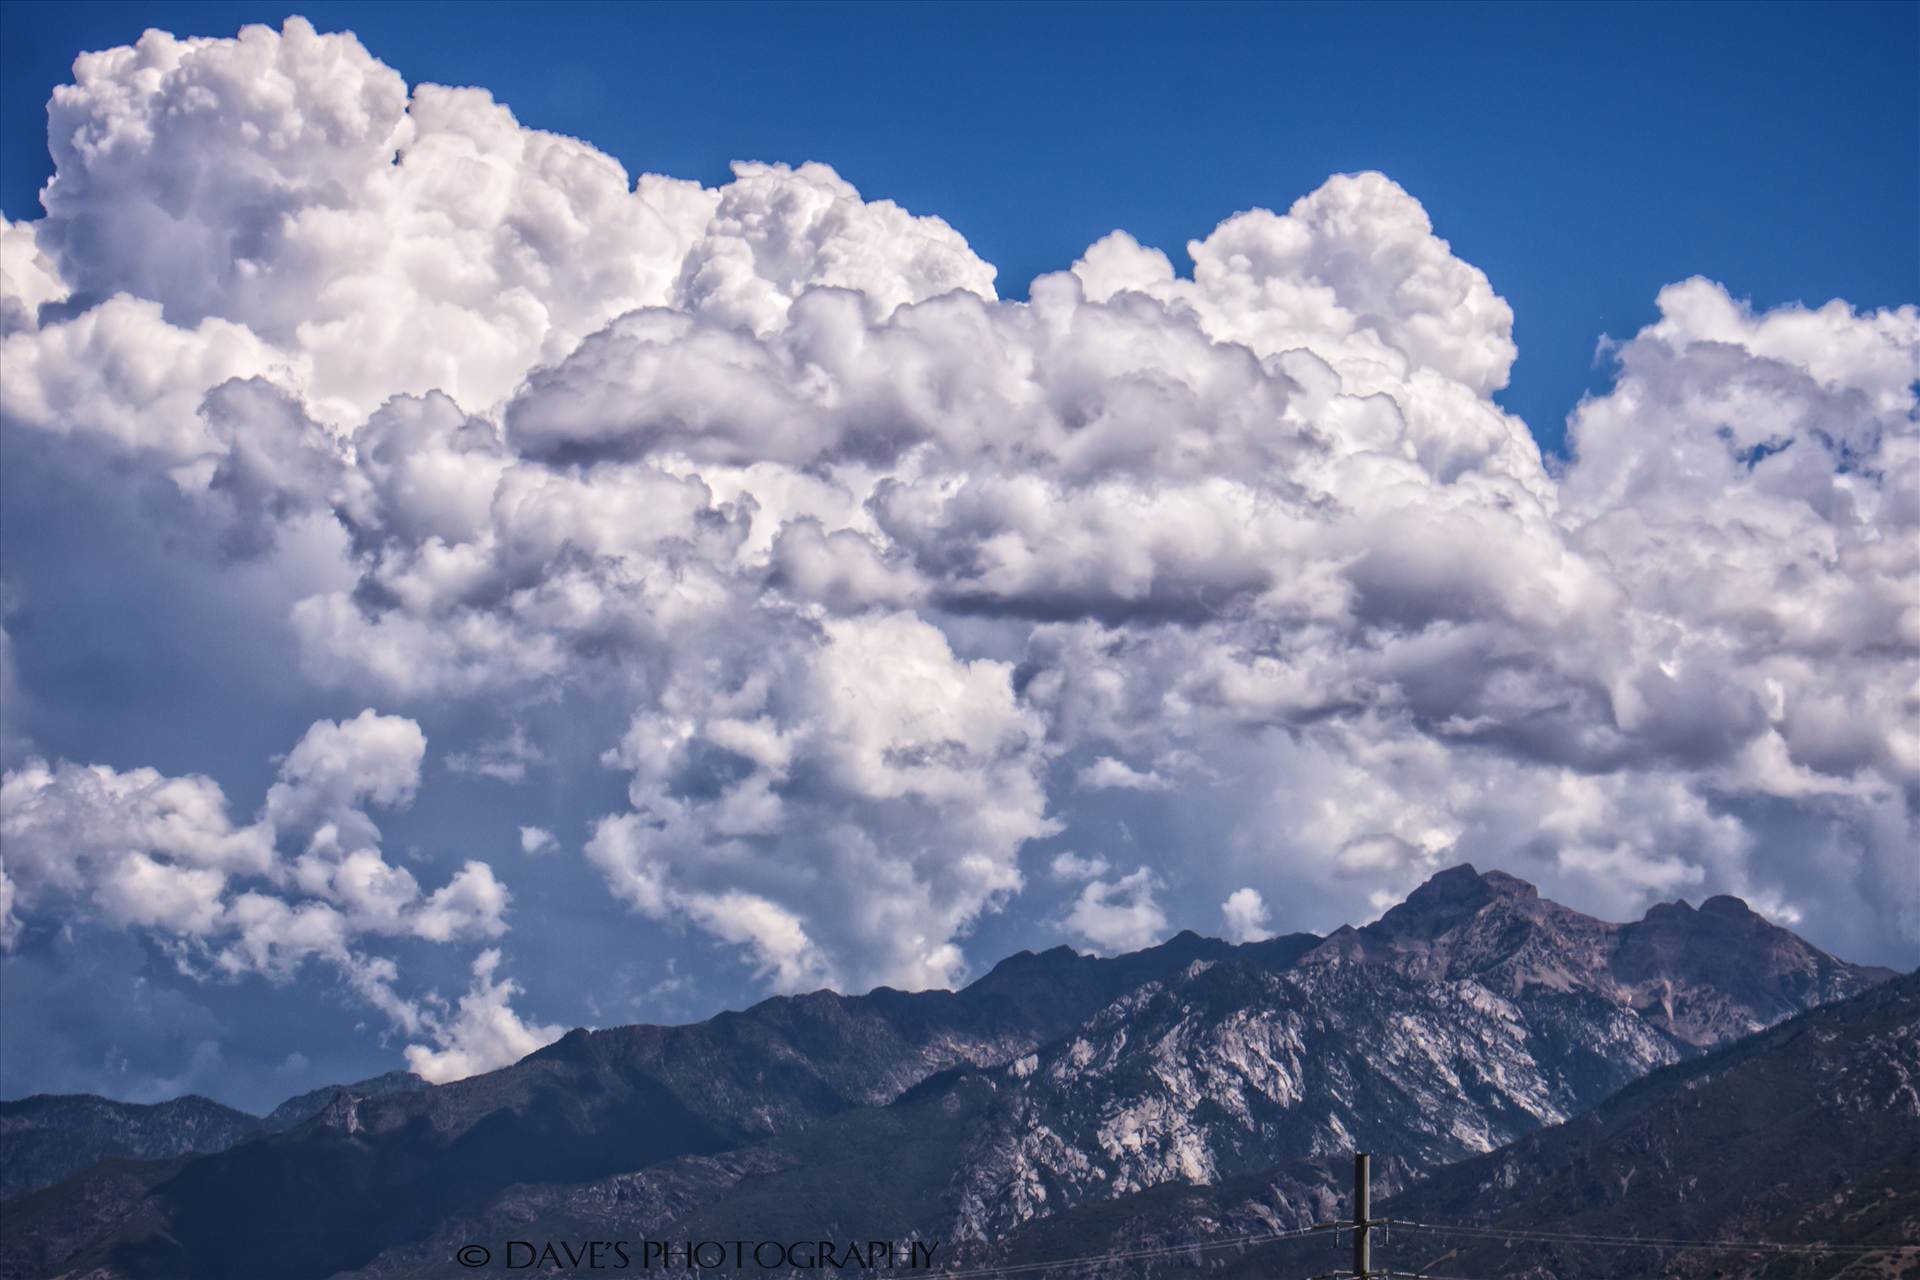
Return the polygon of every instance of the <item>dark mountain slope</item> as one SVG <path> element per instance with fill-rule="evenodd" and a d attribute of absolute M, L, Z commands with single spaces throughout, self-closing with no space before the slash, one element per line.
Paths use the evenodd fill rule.
<path fill-rule="evenodd" d="M 1061 1240 L 1128 1228 L 1144 1240 L 1178 1235 L 1190 1215 L 1246 1227 L 1299 1222 L 1345 1193 L 1345 1154 L 1357 1144 L 1376 1152 L 1378 1191 L 1591 1106 L 1619 1084 L 1695 1052 L 1659 1010 L 1648 1017 L 1612 970 L 1623 929 L 1563 911 L 1510 877 L 1454 875 L 1386 919 L 1274 972 L 1232 950 L 1210 949 L 1179 972 L 1139 987 L 1057 1042 L 996 1069 L 955 1070 L 927 1079 L 888 1109 L 851 1112 L 755 1150 L 752 1176 L 712 1180 L 635 1174 L 567 1188 L 520 1185 L 420 1246 L 384 1257 L 367 1275 L 431 1275 L 463 1238 L 602 1235 L 638 1221 L 678 1235 L 732 1235 L 806 1223 L 965 1242 L 1057 1238 L 1041 1225 L 1064 1215 Z M 1870 979 L 1768 925 L 1723 942 L 1749 978 L 1775 953 L 1793 959 L 1779 969 L 1845 988 Z M 1667 989 L 1721 1007 L 1745 1007 L 1680 966 L 1657 971 Z M 1247 1201 L 1222 1201 L 1193 1183 L 1247 1188 Z M 1181 1217 L 1156 1219 L 1153 1205 L 1179 1205 Z M 1759 983 L 1758 998 L 1773 999 L 1778 987 Z"/>
<path fill-rule="evenodd" d="M 1765 1277 L 1920 1274 L 1920 975 L 1907 975 L 1631 1085 L 1590 1113 L 1488 1155 L 1445 1169 L 1384 1208 L 1394 1218 L 1488 1227 L 1675 1238 L 1913 1244 L 1903 1262 L 1806 1261 L 1720 1252 L 1607 1249 L 1454 1241 L 1443 1270 L 1500 1277 Z M 1421 1241 L 1439 1255 L 1449 1243 Z"/>
<path fill-rule="evenodd" d="M 300 1126 L 191 1163 L 151 1190 L 119 1173 L 111 1187 L 146 1195 L 144 1204 L 118 1203 L 95 1187 L 72 1185 L 67 1194 L 90 1199 L 100 1230 L 72 1253 L 138 1276 L 254 1277 L 260 1257 L 285 1255 L 284 1280 L 324 1276 L 365 1262 L 383 1247 L 427 1234 L 436 1223 L 521 1181 L 587 1182 L 686 1155 L 713 1153 L 766 1139 L 857 1107 L 885 1103 L 930 1074 L 960 1064 L 1004 1062 L 1064 1033 L 1122 993 L 1203 955 L 1232 951 L 1231 945 L 1186 933 L 1154 949 L 1106 960 L 1065 949 L 1015 955 L 963 991 L 904 993 L 885 988 L 854 998 L 827 992 L 777 998 L 691 1026 L 577 1030 L 509 1068 L 432 1089 L 362 1095 L 332 1090 L 324 1109 Z M 64 1212 L 45 1198 L 8 1207 L 27 1235 Z M 1319 939 L 1307 935 L 1261 944 L 1261 958 L 1285 964 Z M 0 1250 L 0 1276 L 38 1274 L 21 1262 L 12 1249 Z"/>
<path fill-rule="evenodd" d="M 518 1185 L 500 1194 L 484 1211 L 451 1218 L 430 1238 L 392 1249 L 352 1276 L 357 1280 L 449 1280 L 464 1273 L 453 1255 L 465 1243 L 514 1239 L 940 1239 L 941 1259 L 1009 1260 L 1004 1249 L 950 1234 L 959 1205 L 957 1175 L 981 1127 L 993 1124 L 1003 1102 L 994 1074 L 963 1067 L 928 1081 L 889 1107 L 847 1112 L 765 1144 L 716 1157 L 686 1158 L 583 1185 Z M 1185 1193 L 1210 1196 L 1220 1189 L 1168 1184 L 1134 1196 L 1093 1203 L 1059 1217 L 1037 1219 L 1009 1237 L 1027 1252 L 1069 1248 L 1135 1221 L 1152 1220 L 1162 1232 L 1192 1230 Z M 1332 1211 L 1340 1172 L 1305 1164 L 1287 1173 L 1233 1183 L 1260 1205 L 1249 1211 L 1255 1219 L 1292 1225 L 1312 1220 L 1316 1207 Z"/>
<path fill-rule="evenodd" d="M 1722 1250 L 1622 1249 L 1464 1238 L 1396 1227 L 1377 1245 L 1376 1262 L 1397 1271 L 1516 1280 L 1833 1280 L 1920 1276 L 1920 975 L 1908 975 L 1645 1077 L 1579 1118 L 1438 1171 L 1408 1187 L 1404 1163 L 1376 1161 L 1375 1178 L 1378 1217 L 1484 1229 L 1731 1241 L 1822 1242 L 1871 1251 L 1808 1258 Z M 1338 1155 L 1198 1186 L 1170 1183 L 1029 1220 L 988 1241 L 950 1241 L 951 1256 L 964 1265 L 1016 1265 L 1105 1253 L 1208 1244 L 1204 1250 L 1048 1271 L 1058 1276 L 1173 1277 L 1200 1271 L 1215 1280 L 1252 1280 L 1333 1269 L 1345 1263 L 1344 1248 L 1324 1235 L 1267 1245 L 1219 1243 L 1346 1217 L 1349 1165 Z M 890 1138 L 927 1135 L 941 1148 L 990 1119 L 997 1108 L 985 1074 L 969 1072 L 930 1082 L 896 1104 L 886 1125 L 871 1125 L 868 1112 L 840 1117 L 746 1174 L 712 1182 L 677 1206 L 658 1196 L 636 1196 L 645 1230 L 717 1235 L 759 1222 L 873 1223 L 886 1232 L 929 1234 L 952 1207 L 928 1192 L 940 1179 L 913 1176 L 914 1162 L 886 1161 Z M 515 1202 L 517 1232 L 579 1233 L 606 1222 L 583 1187 L 565 1201 L 545 1202 L 529 1188 Z M 450 1238 L 409 1258 L 392 1257 L 365 1273 L 368 1280 L 453 1276 Z M 467 1223 L 468 1238 L 481 1238 L 494 1223 Z M 879 1169 L 902 1175 L 882 1192 Z M 831 1169 L 865 1168 L 842 1181 Z"/>
<path fill-rule="evenodd" d="M 1588 1248 L 1465 1239 L 1398 1228 L 1375 1247 L 1375 1264 L 1397 1272 L 1519 1280 L 1879 1280 L 1920 1276 L 1920 1247 L 1898 1250 L 1895 1243 L 1920 1244 L 1920 976 L 1910 974 L 1680 1064 L 1654 1072 L 1574 1121 L 1537 1132 L 1493 1153 L 1448 1166 L 1375 1206 L 1376 1217 L 1483 1228 L 1711 1240 L 1817 1241 L 1876 1249 L 1864 1255 L 1784 1257 L 1742 1252 Z M 1321 1198 L 1311 1214 L 1287 1215 L 1301 1192 L 1300 1170 L 1277 1171 L 1202 1188 L 1169 1186 L 1029 1223 L 1005 1238 L 990 1254 L 995 1263 L 1029 1262 L 1173 1244 L 1215 1242 L 1349 1215 L 1347 1164 L 1330 1160 L 1320 1175 Z M 1163 1260 L 1106 1263 L 1049 1275 L 1119 1277 L 1207 1275 L 1213 1280 L 1265 1280 L 1337 1269 L 1348 1255 L 1324 1236 L 1266 1245 L 1231 1245 Z M 1376 1170 L 1375 1191 L 1389 1190 L 1397 1175 Z"/>
<path fill-rule="evenodd" d="M 134 1204 L 96 1197 L 102 1229 L 65 1255 L 115 1276 L 240 1277 L 273 1249 L 288 1280 L 376 1263 L 376 1271 L 469 1229 L 482 1239 L 500 1223 L 563 1221 L 631 1235 L 633 1220 L 720 1222 L 853 1194 L 848 1211 L 951 1237 L 992 1237 L 1068 1210 L 1163 1185 L 1222 1181 L 1287 1163 L 1300 1195 L 1325 1186 L 1324 1167 L 1360 1140 L 1410 1173 L 1489 1149 L 1590 1106 L 1619 1085 L 1804 1002 L 1859 991 L 1881 975 L 1840 962 L 1744 910 L 1674 911 L 1653 929 L 1604 923 L 1543 900 L 1523 881 L 1461 867 L 1437 877 L 1377 923 L 1320 940 L 1304 936 L 1239 947 L 1185 933 L 1156 949 L 1103 961 L 1060 949 L 1013 957 L 964 991 L 783 998 L 687 1027 L 577 1031 L 510 1068 L 422 1092 L 364 1099 L 345 1093 L 298 1129 L 186 1164 Z M 924 1134 L 910 1156 L 884 1135 L 911 1113 Z M 55 1196 L 35 1200 L 26 1233 L 59 1216 Z M 862 1165 L 851 1152 L 892 1153 Z"/>
<path fill-rule="evenodd" d="M 107 1160 L 52 1186 L 0 1204 L 0 1280 L 22 1280 L 27 1277 L 85 1275 L 80 1259 L 101 1253 L 103 1240 L 144 1239 L 165 1228 L 160 1206 L 149 1197 L 154 1188 L 179 1172 L 191 1157 L 161 1161 Z"/>
<path fill-rule="evenodd" d="M 353 1084 L 329 1086 L 286 1100 L 263 1119 L 192 1094 L 158 1104 L 130 1104 L 94 1095 L 38 1095 L 13 1101 L 0 1101 L 0 1201 L 52 1185 L 106 1160 L 168 1160 L 178 1156 L 217 1153 L 261 1134 L 286 1131 L 313 1117 L 339 1096 L 376 1097 L 431 1088 L 424 1080 L 407 1072 L 396 1071 Z"/>
<path fill-rule="evenodd" d="M 56 1182 L 106 1159 L 155 1160 L 222 1150 L 263 1130 L 261 1119 L 194 1095 L 148 1105 L 118 1102 L 93 1095 L 39 1095 L 0 1103 L 0 1198 L 8 1198 Z"/>

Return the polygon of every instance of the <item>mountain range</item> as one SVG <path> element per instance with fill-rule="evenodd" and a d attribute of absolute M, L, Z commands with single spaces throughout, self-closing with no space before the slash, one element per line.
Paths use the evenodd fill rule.
<path fill-rule="evenodd" d="M 1894 976 L 1837 960 L 1727 897 L 1659 906 L 1633 924 L 1605 923 L 1546 900 L 1521 879 L 1464 866 L 1439 874 L 1370 926 L 1235 945 L 1184 933 L 1153 949 L 1105 959 L 1058 949 L 1014 955 L 963 991 L 782 997 L 689 1026 L 576 1031 L 509 1068 L 437 1088 L 332 1090 L 208 1155 L 196 1146 L 108 1153 L 168 1161 L 112 1160 L 8 1204 L 0 1276 L 200 1277 L 255 1276 L 263 1256 L 285 1277 L 452 1275 L 461 1242 L 503 1238 L 608 1239 L 723 1231 L 760 1238 L 940 1239 L 975 1257 L 1012 1257 L 1053 1243 L 1196 1231 L 1193 1195 L 1269 1230 L 1339 1216 L 1344 1154 L 1358 1146 L 1376 1152 L 1379 1194 L 1389 1195 L 1582 1117 L 1627 1086 Z"/>
<path fill-rule="evenodd" d="M 125 1103 L 93 1095 L 37 1095 L 0 1103 L 0 1200 L 51 1185 L 105 1160 L 163 1160 L 224 1150 L 252 1136 L 292 1129 L 325 1108 L 336 1097 L 343 1094 L 364 1098 L 427 1089 L 427 1082 L 408 1072 L 396 1071 L 352 1084 L 329 1086 L 288 1099 L 262 1118 L 193 1094 L 154 1104 Z"/>
<path fill-rule="evenodd" d="M 1374 1207 L 1374 1216 L 1398 1224 L 1376 1234 L 1375 1265 L 1399 1274 L 1514 1280 L 1856 1280 L 1920 1277 L 1920 974 L 1906 974 L 1647 1075 L 1583 1114 L 1482 1155 L 1436 1169 Z M 1135 1280 L 1205 1272 L 1210 1280 L 1263 1280 L 1314 1275 L 1346 1265 L 1347 1237 L 1327 1233 L 1261 1243 L 1262 1235 L 1349 1216 L 1350 1165 L 1343 1155 L 1200 1185 L 1174 1182 L 1032 1221 L 958 1256 L 966 1266 L 1010 1267 L 1099 1254 L 1097 1266 L 1048 1270 L 1047 1275 Z M 1687 1248 L 1574 1242 L 1549 1235 L 1695 1241 Z M 1405 1183 L 1405 1170 L 1376 1170 L 1375 1188 Z M 1756 1240 L 1786 1245 L 1786 1251 L 1736 1247 Z M 1831 1254 L 1800 1248 L 1815 1242 L 1842 1246 Z M 382 1274 L 451 1275 L 424 1267 Z"/>
<path fill-rule="evenodd" d="M 1656 1274 L 1688 1280 L 1698 1277 L 1920 1275 L 1920 975 L 1908 974 L 1645 1078 L 1567 1124 L 1530 1135 L 1500 1150 L 1441 1170 L 1383 1208 L 1390 1217 L 1471 1226 L 1487 1233 L 1479 1237 L 1410 1233 L 1424 1247 L 1423 1268 L 1539 1280 L 1572 1275 L 1612 1280 Z M 1733 1249 L 1623 1249 L 1502 1239 L 1501 1230 L 1719 1241 L 1839 1241 L 1852 1245 L 1908 1243 L 1912 1248 L 1867 1259 L 1770 1256 Z"/>

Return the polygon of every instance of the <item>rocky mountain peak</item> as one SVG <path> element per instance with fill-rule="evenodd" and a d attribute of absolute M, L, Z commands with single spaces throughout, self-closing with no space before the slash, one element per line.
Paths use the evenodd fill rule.
<path fill-rule="evenodd" d="M 1481 882 L 1497 897 L 1508 900 L 1521 901 L 1539 899 L 1538 889 L 1531 883 L 1500 870 L 1490 870 L 1480 875 Z M 1467 865 L 1466 869 L 1472 871 L 1471 865 Z"/>
<path fill-rule="evenodd" d="M 1385 937 L 1431 939 L 1460 926 L 1493 905 L 1525 910 L 1540 900 L 1534 885 L 1502 871 L 1479 872 L 1470 864 L 1463 863 L 1436 873 L 1366 931 Z"/>
<path fill-rule="evenodd" d="M 1641 923 L 1655 923 L 1666 922 L 1676 924 L 1704 917 L 1735 924 L 1746 923 L 1775 928 L 1765 917 L 1754 911 L 1744 899 L 1733 895 L 1719 894 L 1708 898 L 1697 908 L 1684 899 L 1656 904 L 1648 909 Z"/>
<path fill-rule="evenodd" d="M 1308 967 L 1335 964 L 1382 965 L 1419 980 L 1471 980 L 1508 998 L 1530 988 L 1585 995 L 1632 1009 L 1679 1043 L 1698 1049 L 1749 1032 L 1807 1006 L 1844 995 L 1887 973 L 1848 966 L 1763 917 L 1737 897 L 1716 894 L 1697 908 L 1682 900 L 1656 905 L 1639 922 L 1608 923 L 1543 898 L 1532 884 L 1506 873 L 1461 865 L 1437 873 L 1371 925 L 1337 931 L 1303 958 Z"/>
<path fill-rule="evenodd" d="M 1465 900 L 1484 901 L 1491 892 L 1487 876 L 1482 875 L 1471 863 L 1461 863 L 1435 873 L 1408 895 L 1402 906 L 1427 906 Z M 1502 873 L 1497 873 L 1502 879 L 1513 879 Z"/>
<path fill-rule="evenodd" d="M 1848 995 L 1865 984 L 1891 976 L 1891 971 L 1848 965 L 1757 913 L 1738 897 L 1717 894 L 1695 908 L 1683 901 L 1657 904 L 1639 921 L 1614 927 L 1609 972 L 1644 1015 L 1687 1044 L 1702 1047 L 1754 1031 L 1804 1008 Z"/>
<path fill-rule="evenodd" d="M 1752 920 L 1764 923 L 1764 919 L 1754 912 L 1744 900 L 1735 896 L 1722 894 L 1708 898 L 1699 909 L 1700 914 L 1737 921 Z"/>

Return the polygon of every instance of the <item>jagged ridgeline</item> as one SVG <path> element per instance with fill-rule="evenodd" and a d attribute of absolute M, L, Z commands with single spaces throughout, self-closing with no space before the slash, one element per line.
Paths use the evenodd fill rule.
<path fill-rule="evenodd" d="M 256 1117 L 194 1094 L 154 1104 L 123 1103 L 93 1095 L 38 1095 L 14 1101 L 0 1101 L 0 1200 L 51 1185 L 105 1160 L 163 1160 L 224 1150 L 258 1134 L 284 1132 L 306 1121 L 343 1094 L 365 1099 L 431 1087 L 410 1072 L 396 1071 L 348 1085 L 326 1087 L 288 1099 L 264 1117 Z"/>
<path fill-rule="evenodd" d="M 1839 961 L 1727 898 L 1657 908 L 1636 924 L 1607 924 L 1547 901 L 1517 878 L 1460 867 L 1438 875 L 1372 926 L 1236 946 L 1186 933 L 1147 951 L 1102 960 L 1061 949 L 1015 955 L 963 991 L 785 997 L 689 1026 L 576 1031 L 512 1067 L 446 1086 L 401 1092 L 335 1091 L 293 1128 L 249 1135 L 225 1151 L 156 1162 L 113 1161 L 7 1204 L 3 1276 L 252 1277 L 267 1256 L 283 1277 L 454 1275 L 461 1242 L 508 1237 L 939 1238 L 983 1258 L 1163 1232 L 1204 1232 L 1217 1218 L 1287 1226 L 1335 1216 L 1343 1156 L 1357 1145 L 1376 1152 L 1380 1195 L 1581 1114 L 1636 1080 L 1893 976 Z M 1218 1211 L 1195 1218 L 1196 1194 Z"/>

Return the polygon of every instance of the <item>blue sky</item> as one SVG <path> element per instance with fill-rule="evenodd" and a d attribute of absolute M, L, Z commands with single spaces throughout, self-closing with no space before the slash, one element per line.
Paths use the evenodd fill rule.
<path fill-rule="evenodd" d="M 302 11 L 322 30 L 349 29 L 410 79 L 486 86 L 527 125 L 587 138 L 629 168 L 717 182 L 732 159 L 825 160 L 872 197 L 943 216 L 999 271 L 1002 296 L 1022 296 L 1032 276 L 1065 267 L 1093 240 L 1118 226 L 1182 261 L 1184 244 L 1242 208 L 1284 207 L 1332 173 L 1380 168 L 1424 202 L 1441 234 L 1514 305 L 1519 356 L 1504 404 L 1555 449 L 1573 403 L 1605 379 L 1592 360 L 1601 335 L 1626 336 L 1651 319 L 1659 286 L 1698 273 L 1763 306 L 1840 297 L 1864 307 L 1910 300 L 1920 272 L 1920 7 L 1912 4 L 1638 5 L 951 5 L 306 4 L 97 2 L 79 5 L 12 1 L 0 9 L 5 131 L 0 140 L 0 201 L 9 217 L 32 216 L 48 167 L 40 111 L 77 51 L 129 42 L 147 27 L 214 35 Z"/>
<path fill-rule="evenodd" d="M 9 361 L 0 411 L 0 739 L 9 906 L 0 906 L 0 1094 L 88 1090 L 147 1100 L 191 1089 L 250 1107 L 414 1061 L 443 1078 L 501 1063 L 570 1025 L 689 1020 L 778 991 L 958 982 L 1018 948 L 1130 949 L 1184 928 L 1242 937 L 1370 919 L 1439 867 L 1471 859 L 1606 919 L 1728 891 L 1852 960 L 1920 960 L 1920 744 L 1903 690 L 1920 687 L 1920 417 L 1920 6 L 304 5 L 313 33 L 257 4 L 62 4 L 0 3 L 0 202 L 10 222 L 0 311 Z M 226 42 L 95 70 L 67 123 L 108 145 L 69 152 L 51 213 L 45 103 L 80 51 L 130 44 L 148 27 Z M 476 85 L 561 146 L 512 128 L 480 98 L 407 88 Z M 631 192 L 588 147 L 667 179 Z"/>

